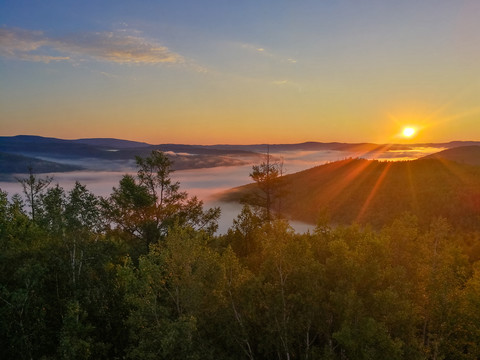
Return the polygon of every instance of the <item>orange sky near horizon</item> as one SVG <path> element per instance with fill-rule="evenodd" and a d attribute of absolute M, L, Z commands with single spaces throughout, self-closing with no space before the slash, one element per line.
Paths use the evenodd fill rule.
<path fill-rule="evenodd" d="M 35 135 L 68 139 L 109 137 L 153 143 L 228 144 L 323 142 L 417 143 L 480 140 L 480 2 L 472 0 L 438 0 L 387 2 L 381 0 L 321 2 L 309 0 L 296 4 L 285 0 L 228 4 L 217 0 L 149 3 L 132 3 L 122 0 L 99 2 L 87 0 L 80 5 L 70 0 L 31 3 L 25 0 L 6 0 L 0 4 L 0 136 Z M 417 128 L 413 137 L 401 136 L 405 126 Z"/>
<path fill-rule="evenodd" d="M 419 110 L 415 113 L 377 114 L 377 120 L 372 122 L 363 121 L 359 126 L 352 126 L 349 118 L 339 121 L 323 121 L 313 116 L 303 115 L 302 121 L 296 121 L 292 114 L 292 121 L 281 115 L 274 116 L 262 115 L 261 121 L 253 115 L 224 116 L 217 120 L 209 118 L 205 119 L 197 117 L 195 122 L 190 122 L 189 117 L 183 117 L 177 113 L 171 115 L 171 122 L 177 125 L 165 128 L 163 122 L 155 120 L 155 114 L 133 115 L 131 119 L 127 113 L 110 121 L 106 115 L 101 122 L 93 122 L 86 126 L 81 113 L 70 117 L 68 124 L 64 124 L 61 119 L 53 117 L 41 122 L 25 125 L 24 130 L 14 126 L 9 132 L 8 127 L 3 127 L 1 136 L 25 134 L 68 139 L 99 137 L 108 137 L 145 142 L 153 144 L 170 143 L 201 144 L 205 145 L 218 144 L 297 143 L 309 141 L 333 142 L 414 143 L 445 142 L 456 140 L 475 141 L 480 140 L 474 131 L 455 134 L 456 121 L 461 120 L 464 114 L 440 115 L 433 116 Z M 413 127 L 416 131 L 412 137 L 406 137 L 401 133 L 405 127 Z M 476 120 L 472 119 L 472 127 L 476 127 Z M 72 125 L 75 130 L 72 135 Z"/>

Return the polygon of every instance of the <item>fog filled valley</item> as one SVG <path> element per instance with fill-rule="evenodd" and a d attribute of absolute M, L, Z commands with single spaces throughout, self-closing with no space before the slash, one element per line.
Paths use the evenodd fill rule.
<path fill-rule="evenodd" d="M 338 145 L 313 143 L 196 150 L 184 145 L 150 148 L 135 158 L 127 148 L 125 155 L 111 155 L 122 151 L 109 144 L 109 154 L 95 157 L 91 147 L 88 157 L 67 152 L 65 142 L 59 154 L 47 146 L 18 148 L 1 144 L 3 180 L 0 187 L 0 358 L 27 359 L 386 359 L 478 359 L 480 355 L 480 175 L 477 144 L 420 144 L 416 146 Z M 27 166 L 22 174 L 8 164 Z M 38 174 L 35 165 L 45 168 Z"/>
<path fill-rule="evenodd" d="M 155 145 L 116 139 L 94 139 L 66 140 L 33 136 L 17 136 L 13 137 L 0 137 L 0 187 L 10 195 L 22 192 L 22 187 L 16 179 L 26 177 L 30 168 L 41 177 L 52 177 L 53 181 L 69 191 L 77 181 L 84 185 L 97 196 L 109 196 L 123 175 L 136 173 L 135 156 L 148 156 L 153 149 L 163 151 L 173 162 L 172 180 L 180 182 L 182 192 L 186 191 L 192 196 L 197 196 L 208 207 L 221 206 L 222 214 L 219 221 L 219 233 L 225 233 L 243 206 L 239 202 L 223 201 L 224 193 L 233 188 L 252 182 L 250 175 L 253 166 L 263 161 L 268 150 L 274 162 L 282 162 L 283 175 L 288 175 L 326 163 L 352 158 L 377 159 L 386 161 L 411 160 L 436 153 L 446 148 L 472 144 L 473 142 L 442 144 L 391 145 L 328 143 L 314 143 L 271 145 L 231 145 L 203 146 L 170 144 L 166 145 Z M 295 221 L 291 218 L 293 226 L 300 231 L 310 230 L 315 222 Z"/>

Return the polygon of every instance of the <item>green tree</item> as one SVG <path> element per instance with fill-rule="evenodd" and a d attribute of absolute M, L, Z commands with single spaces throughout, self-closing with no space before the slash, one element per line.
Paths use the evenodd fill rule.
<path fill-rule="evenodd" d="M 454 326 L 450 327 L 453 331 L 449 334 L 449 340 L 445 345 L 445 349 L 447 354 L 446 358 L 453 359 L 476 359 L 480 358 L 480 262 L 473 264 L 473 274 L 462 289 L 457 294 L 459 297 L 458 301 L 459 305 L 450 318 L 450 323 Z"/>
<path fill-rule="evenodd" d="M 123 356 L 126 334 L 123 323 L 125 308 L 120 291 L 115 285 L 115 264 L 120 263 L 120 258 L 125 255 L 114 239 L 105 237 L 104 232 L 105 225 L 100 206 L 100 199 L 93 194 L 83 185 L 77 182 L 71 190 L 67 193 L 58 185 L 49 189 L 40 197 L 36 224 L 49 235 L 42 241 L 49 244 L 48 253 L 49 261 L 44 261 L 49 267 L 43 292 L 50 294 L 47 308 L 51 308 L 56 317 L 50 320 L 50 327 L 55 330 L 58 341 L 57 356 L 64 358 L 82 358 L 82 356 L 94 358 L 109 358 Z"/>
<path fill-rule="evenodd" d="M 0 358 L 30 359 L 42 355 L 52 355 L 55 350 L 55 330 L 49 327 L 49 320 L 51 295 L 45 289 L 49 281 L 50 243 L 48 235 L 25 213 L 20 196 L 13 196 L 10 203 L 1 200 L 2 225 L 0 241 Z M 6 194 L 2 192 L 2 196 L 5 201 Z"/>
<path fill-rule="evenodd" d="M 245 355 L 248 359 L 254 359 L 257 352 L 256 345 L 258 342 L 252 328 L 255 323 L 256 307 L 252 300 L 258 299 L 260 293 L 256 281 L 254 274 L 241 264 L 239 260 L 229 246 L 223 253 L 220 260 L 222 274 L 220 291 L 224 301 L 224 312 L 226 315 L 221 328 L 224 335 L 223 340 L 227 347 L 233 349 L 239 349 L 238 353 Z"/>
<path fill-rule="evenodd" d="M 131 346 L 129 350 L 129 357 L 135 359 L 195 359 L 216 358 L 214 340 L 215 332 L 209 332 L 221 302 L 219 288 L 221 281 L 221 270 L 219 256 L 206 245 L 207 238 L 205 233 L 188 228 L 173 227 L 162 243 L 151 244 L 149 253 L 139 258 L 138 269 L 129 262 L 120 271 L 120 277 L 126 286 L 127 299 L 132 308 L 128 321 L 131 331 Z M 212 336 L 206 337 L 205 332 Z"/>
<path fill-rule="evenodd" d="M 228 244 L 230 244 L 232 248 L 239 257 L 244 258 L 251 255 L 254 256 L 258 253 L 260 248 L 258 239 L 259 231 L 263 223 L 262 217 L 254 211 L 254 209 L 248 205 L 244 205 L 239 215 L 233 221 L 233 226 L 228 231 L 226 236 Z"/>
<path fill-rule="evenodd" d="M 65 190 L 57 184 L 57 185 L 48 189 L 40 198 L 40 205 L 38 211 L 38 223 L 51 234 L 60 238 L 68 228 L 65 216 L 65 209 L 67 201 Z"/>
<path fill-rule="evenodd" d="M 259 276 L 263 279 L 262 292 L 263 315 L 257 314 L 260 318 L 264 317 L 265 342 L 262 348 L 266 350 L 263 356 L 270 357 L 274 354 L 280 359 L 307 358 L 311 357 L 316 336 L 315 326 L 317 321 L 321 321 L 319 305 L 322 304 L 325 295 L 320 287 L 323 272 L 323 268 L 313 257 L 311 246 L 306 237 L 297 236 L 285 220 L 277 220 L 265 225 L 261 238 L 261 248 L 263 260 Z"/>
<path fill-rule="evenodd" d="M 462 303 L 462 294 L 470 274 L 467 257 L 461 253 L 460 247 L 453 241 L 452 229 L 445 219 L 439 218 L 432 221 L 429 229 L 422 237 L 422 241 L 428 252 L 424 295 L 426 300 L 423 304 L 423 343 L 426 356 L 431 359 L 452 358 L 457 358 L 459 352 L 455 355 L 454 347 L 451 342 L 452 338 L 460 337 L 458 329 Z"/>
<path fill-rule="evenodd" d="M 264 211 L 265 220 L 271 221 L 273 217 L 272 216 L 275 206 L 275 202 L 280 196 L 280 177 L 283 173 L 283 164 L 272 160 L 273 159 L 268 150 L 264 160 L 261 164 L 252 166 L 252 171 L 249 175 L 252 179 L 257 184 L 259 191 L 254 193 L 255 194 L 245 201 L 253 205 L 261 207 Z"/>
<path fill-rule="evenodd" d="M 70 302 L 67 306 L 67 311 L 63 318 L 63 326 L 60 332 L 60 341 L 58 351 L 58 355 L 60 359 L 71 360 L 86 360 L 92 358 L 92 340 L 89 333 L 91 332 L 91 325 L 84 325 L 84 319 L 86 315 L 84 311 L 82 311 L 78 302 Z"/>
<path fill-rule="evenodd" d="M 22 185 L 24 194 L 26 198 L 27 203 L 30 207 L 31 218 L 35 221 L 36 213 L 39 199 L 42 193 L 50 184 L 53 178 L 49 177 L 43 178 L 38 178 L 33 172 L 32 167 L 29 167 L 29 174 L 28 178 L 17 178 L 17 181 Z"/>
<path fill-rule="evenodd" d="M 126 174 L 121 180 L 118 188 L 114 188 L 112 195 L 104 203 L 104 207 L 107 218 L 115 225 L 116 229 L 144 241 L 146 251 L 149 244 L 157 242 L 161 238 L 165 237 L 169 228 L 175 224 L 192 227 L 213 234 L 217 228 L 217 220 L 220 214 L 220 208 L 214 208 L 204 211 L 203 202 L 194 197 L 188 197 L 187 193 L 179 191 L 179 183 L 172 181 L 170 175 L 173 171 L 172 162 L 165 154 L 159 151 L 152 151 L 151 155 L 145 158 L 137 157 L 136 160 L 138 169 L 136 178 Z"/>

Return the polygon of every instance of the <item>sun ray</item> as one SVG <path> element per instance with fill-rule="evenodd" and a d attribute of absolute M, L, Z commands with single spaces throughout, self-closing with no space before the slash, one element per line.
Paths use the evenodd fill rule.
<path fill-rule="evenodd" d="M 394 145 L 395 144 L 381 144 L 383 145 L 378 145 L 373 149 L 367 150 L 356 154 L 358 158 L 374 159 L 379 159 L 380 155 L 385 153 L 389 151 Z"/>
<path fill-rule="evenodd" d="M 341 209 L 349 200 L 349 196 L 356 194 L 364 182 L 369 179 L 369 175 L 376 170 L 377 167 L 382 163 L 378 161 L 371 161 L 363 159 L 358 159 L 354 164 L 355 168 L 350 170 L 345 176 L 341 182 L 336 182 L 334 186 L 326 189 L 324 195 L 328 200 L 326 203 L 330 205 L 329 207 L 332 211 L 336 211 L 336 209 Z M 348 189 L 349 193 L 347 194 L 343 192 Z"/>
<path fill-rule="evenodd" d="M 333 171 L 337 171 L 343 168 L 345 168 L 347 171 L 344 177 L 342 177 L 340 181 L 336 181 L 335 183 L 325 187 L 319 197 L 322 201 L 317 203 L 324 205 L 322 206 L 337 207 L 341 204 L 335 203 L 342 191 L 346 189 L 350 183 L 354 182 L 362 173 L 368 166 L 371 163 L 367 161 L 363 161 L 359 163 L 355 162 L 359 159 L 348 159 L 335 164 L 334 162 L 335 168 Z M 352 169 L 346 169 L 351 165 L 355 167 Z"/>
<path fill-rule="evenodd" d="M 480 107 L 476 107 L 474 108 L 445 117 L 441 118 L 435 122 L 436 125 L 442 123 L 444 123 L 460 119 L 462 118 L 480 114 Z"/>
<path fill-rule="evenodd" d="M 384 165 L 385 167 L 382 172 L 377 179 L 377 180 L 364 203 L 358 215 L 357 216 L 356 221 L 359 222 L 364 215 L 370 205 L 371 202 L 377 193 L 386 176 L 389 171 L 391 166 L 392 166 L 392 162 L 388 162 Z"/>
<path fill-rule="evenodd" d="M 463 185 L 467 186 L 470 184 L 469 179 L 470 178 L 464 174 L 457 165 L 457 163 L 438 157 L 440 158 L 436 158 L 446 171 L 450 172 L 454 177 L 459 179 L 462 183 Z"/>
<path fill-rule="evenodd" d="M 391 137 L 389 142 L 395 141 L 399 139 L 412 138 L 421 132 L 423 133 L 429 129 L 434 129 L 453 121 L 474 116 L 480 114 L 480 107 L 478 106 L 462 111 L 451 113 L 449 110 L 460 100 L 461 96 L 457 96 L 455 99 L 448 101 L 434 109 L 430 111 L 421 110 L 413 111 L 408 113 L 400 114 L 387 113 L 387 117 L 394 123 L 396 128 L 401 128 L 402 130 Z M 415 130 L 411 135 L 406 134 L 405 131 L 408 128 Z"/>
<path fill-rule="evenodd" d="M 414 213 L 418 213 L 419 206 L 418 201 L 417 193 L 415 184 L 414 183 L 412 171 L 412 166 L 411 168 L 412 163 L 410 160 L 406 165 L 407 177 L 411 195 L 412 199 L 412 202 L 411 202 Z"/>

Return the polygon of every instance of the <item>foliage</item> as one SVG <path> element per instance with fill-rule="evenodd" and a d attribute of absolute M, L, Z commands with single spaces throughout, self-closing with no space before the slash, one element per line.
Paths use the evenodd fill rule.
<path fill-rule="evenodd" d="M 479 359 L 480 353 L 480 264 L 474 252 L 479 240 L 478 233 L 454 226 L 443 217 L 436 217 L 425 227 L 426 219 L 405 212 L 379 229 L 357 225 L 334 226 L 325 212 L 312 233 L 296 234 L 285 219 L 267 220 L 253 208 L 245 206 L 226 235 L 214 235 L 214 227 L 202 226 L 202 219 L 213 222 L 215 212 L 203 211 L 200 202 L 187 198 L 170 179 L 169 162 L 159 154 L 150 158 L 140 160 L 137 176 L 124 176 L 108 200 L 100 199 L 78 182 L 69 192 L 58 186 L 44 188 L 35 195 L 35 219 L 20 196 L 10 196 L 0 190 L 0 358 L 11 359 L 299 359 L 457 359 Z"/>
<path fill-rule="evenodd" d="M 149 245 L 157 242 L 166 236 L 169 228 L 175 224 L 186 226 L 191 226 L 199 230 L 203 230 L 213 234 L 217 228 L 217 222 L 220 212 L 219 207 L 203 211 L 203 203 L 195 197 L 188 197 L 187 193 L 179 191 L 179 182 L 172 182 L 170 175 L 173 171 L 171 162 L 166 155 L 158 151 L 153 151 L 150 157 L 142 158 L 137 156 L 136 161 L 138 166 L 137 177 L 125 175 L 121 180 L 118 188 L 114 188 L 111 196 L 103 202 L 105 216 L 118 232 L 125 233 L 134 239 L 139 239 L 143 241 L 144 253 L 148 250 Z"/>
<path fill-rule="evenodd" d="M 274 161 L 273 157 L 268 152 L 265 156 L 265 160 L 260 164 L 252 166 L 252 170 L 250 176 L 257 186 L 256 190 L 246 195 L 242 200 L 242 202 L 247 203 L 262 209 L 262 217 L 267 221 L 271 221 L 274 217 L 274 215 L 281 217 L 282 206 L 281 199 L 285 194 L 285 191 L 280 180 L 283 175 L 284 170 L 283 165 L 283 161 Z"/>
<path fill-rule="evenodd" d="M 37 209 L 38 203 L 39 198 L 41 194 L 50 184 L 53 179 L 50 177 L 43 178 L 39 178 L 33 173 L 33 169 L 29 166 L 29 177 L 22 179 L 16 179 L 22 186 L 25 197 L 27 202 L 30 206 L 30 213 L 32 218 L 35 222 L 35 214 Z"/>

